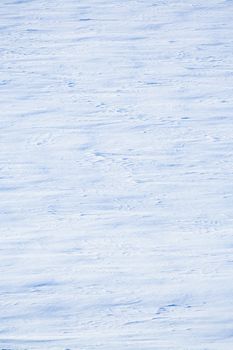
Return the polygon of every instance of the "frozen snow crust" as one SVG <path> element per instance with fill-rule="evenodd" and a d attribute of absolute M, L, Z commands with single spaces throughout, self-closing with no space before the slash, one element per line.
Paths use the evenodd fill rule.
<path fill-rule="evenodd" d="M 232 113 L 233 59 L 233 2 L 221 0 L 194 1 L 174 0 L 1 0 L 0 5 L 0 211 L 1 250 L 0 277 L 0 349 L 25 350 L 232 350 L 233 323 L 232 262 L 232 211 L 233 117 Z"/>

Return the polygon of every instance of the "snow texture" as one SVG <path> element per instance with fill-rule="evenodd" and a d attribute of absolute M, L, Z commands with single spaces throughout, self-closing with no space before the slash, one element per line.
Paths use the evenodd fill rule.
<path fill-rule="evenodd" d="M 0 213 L 1 242 L 0 269 L 0 349 L 20 350 L 232 350 L 233 346 L 233 238 L 233 99 L 233 0 L 1 0 L 0 7 Z"/>

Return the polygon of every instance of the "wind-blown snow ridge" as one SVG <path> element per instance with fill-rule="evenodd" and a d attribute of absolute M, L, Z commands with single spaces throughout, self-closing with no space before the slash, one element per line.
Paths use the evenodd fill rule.
<path fill-rule="evenodd" d="M 194 1 L 174 0 L 2 0 L 0 6 L 0 115 L 0 196 L 1 257 L 0 270 L 0 349 L 19 350 L 216 350 L 232 350 L 233 323 L 232 272 L 232 211 L 233 117 L 232 113 L 233 59 L 233 2 L 221 0 Z"/>

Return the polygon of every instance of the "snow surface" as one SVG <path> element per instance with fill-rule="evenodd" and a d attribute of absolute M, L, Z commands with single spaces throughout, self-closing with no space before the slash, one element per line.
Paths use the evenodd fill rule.
<path fill-rule="evenodd" d="M 1 0 L 0 7 L 0 170 L 0 225 L 1 229 L 0 282 L 0 349 L 19 350 L 170 350 L 233 350 L 233 272 L 232 268 L 233 188 L 233 0 Z"/>

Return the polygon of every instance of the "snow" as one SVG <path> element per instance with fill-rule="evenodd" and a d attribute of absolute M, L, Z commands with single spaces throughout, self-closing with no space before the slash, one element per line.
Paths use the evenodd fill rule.
<path fill-rule="evenodd" d="M 233 204 L 232 193 L 233 134 L 232 97 L 233 75 L 233 1 L 220 0 L 2 0 L 0 6 L 0 115 L 0 226 L 1 230 L 0 295 L 0 349 L 19 350 L 219 350 L 231 350 L 233 333 L 232 252 Z"/>

